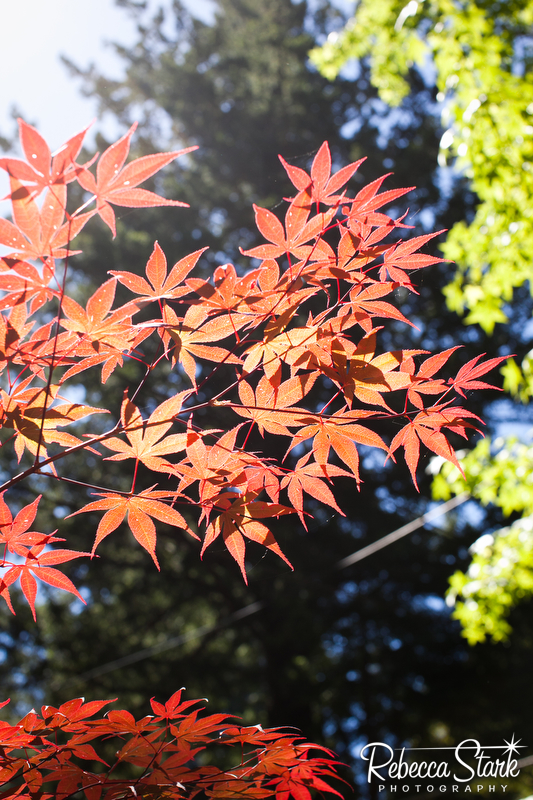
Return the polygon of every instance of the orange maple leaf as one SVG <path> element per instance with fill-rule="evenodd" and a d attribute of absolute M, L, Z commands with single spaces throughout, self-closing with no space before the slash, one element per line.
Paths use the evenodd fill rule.
<path fill-rule="evenodd" d="M 0 217 L 0 243 L 12 249 L 11 255 L 33 259 L 64 258 L 68 255 L 74 255 L 77 251 L 71 250 L 68 246 L 96 211 L 92 211 L 72 217 L 64 223 L 66 199 L 66 186 L 59 186 L 47 192 L 41 210 L 37 205 L 29 188 L 16 179 L 11 177 L 11 196 L 13 211 L 14 224 Z"/>
<path fill-rule="evenodd" d="M 108 273 L 114 276 L 131 291 L 141 296 L 141 300 L 160 299 L 167 298 L 176 299 L 192 290 L 187 285 L 181 286 L 189 272 L 193 269 L 201 255 L 208 248 L 203 248 L 190 254 L 176 263 L 167 276 L 167 263 L 165 255 L 157 242 L 155 242 L 154 249 L 146 266 L 146 274 L 148 281 L 140 276 L 130 272 L 113 270 Z"/>
<path fill-rule="evenodd" d="M 335 209 L 330 209 L 326 212 L 317 214 L 309 220 L 309 208 L 308 199 L 304 192 L 304 197 L 298 195 L 292 202 L 286 214 L 285 229 L 277 217 L 267 209 L 254 205 L 257 227 L 263 235 L 271 244 L 261 245 L 245 251 L 241 250 L 244 255 L 264 259 L 274 259 L 279 256 L 291 253 L 300 259 L 304 259 L 316 250 L 316 245 L 307 244 L 310 240 L 317 239 L 327 228 L 335 214 Z"/>
<path fill-rule="evenodd" d="M 271 379 L 264 375 L 259 381 L 255 393 L 250 385 L 244 380 L 239 381 L 238 390 L 242 406 L 233 405 L 233 410 L 239 415 L 253 420 L 257 425 L 260 433 L 264 436 L 264 431 L 277 435 L 292 436 L 288 428 L 301 425 L 302 415 L 306 415 L 306 409 L 295 406 L 311 389 L 317 377 L 316 373 L 305 373 L 293 377 L 284 382 L 280 383 L 280 370 Z"/>
<path fill-rule="evenodd" d="M 101 285 L 89 299 L 84 310 L 76 301 L 66 296 L 63 298 L 62 307 L 65 315 L 60 322 L 61 326 L 72 333 L 59 336 L 58 363 L 70 363 L 74 360 L 74 365 L 69 368 L 63 377 L 63 381 L 93 366 L 103 362 L 102 380 L 104 384 L 117 365 L 122 366 L 124 353 L 129 354 L 140 342 L 151 334 L 151 329 L 132 325 L 131 317 L 138 309 L 134 301 L 111 312 L 116 288 L 116 280 L 112 278 Z"/>
<path fill-rule="evenodd" d="M 359 484 L 359 456 L 355 443 L 376 447 L 388 452 L 389 448 L 377 433 L 353 420 L 373 416 L 376 412 L 357 410 L 337 414 L 329 417 L 317 415 L 310 419 L 308 424 L 301 428 L 294 436 L 288 451 L 307 440 L 313 437 L 312 451 L 316 461 L 322 469 L 323 474 L 327 479 L 329 466 L 328 461 L 330 449 L 334 450 L 338 457 L 348 466 L 356 480 Z"/>
<path fill-rule="evenodd" d="M 255 500 L 255 496 L 246 494 L 236 497 L 229 493 L 221 496 L 217 499 L 217 508 L 221 513 L 207 528 L 201 552 L 201 557 L 208 547 L 221 535 L 228 550 L 240 567 L 245 583 L 247 579 L 244 560 L 245 556 L 245 538 L 261 544 L 282 558 L 292 570 L 292 565 L 282 552 L 270 530 L 263 523 L 256 521 L 261 518 L 277 517 L 287 514 L 295 513 L 294 509 L 279 504 L 260 501 Z"/>
<path fill-rule="evenodd" d="M 159 472 L 175 473 L 175 467 L 162 457 L 185 449 L 187 440 L 187 433 L 180 433 L 168 436 L 162 439 L 173 424 L 174 419 L 181 410 L 183 400 L 190 393 L 185 391 L 171 397 L 159 405 L 145 422 L 138 408 L 127 398 L 122 402 L 121 419 L 124 432 L 129 440 L 129 444 L 114 436 L 101 442 L 108 449 L 116 451 L 116 455 L 110 456 L 105 460 L 123 460 L 131 458 L 137 459 L 150 469 Z"/>
<path fill-rule="evenodd" d="M 17 258 L 5 258 L 0 260 L 0 271 L 4 272 L 0 277 L 0 290 L 7 292 L 0 302 L 0 311 L 31 299 L 30 308 L 30 315 L 52 298 L 60 296 L 60 291 L 51 288 L 50 283 L 54 277 L 55 272 L 53 259 L 48 259 L 43 261 L 41 272 L 34 266 Z M 6 271 L 2 270 L 5 265 Z"/>
<path fill-rule="evenodd" d="M 104 492 L 98 493 L 103 499 L 92 502 L 70 515 L 69 517 L 95 510 L 105 510 L 106 512 L 100 521 L 91 553 L 93 556 L 99 543 L 111 533 L 118 528 L 126 516 L 128 525 L 135 538 L 151 556 L 159 570 L 159 565 L 155 552 L 156 540 L 157 536 L 153 518 L 171 526 L 183 529 L 195 538 L 199 538 L 189 527 L 182 515 L 174 508 L 160 501 L 162 499 L 176 496 L 163 491 L 145 490 L 136 495 L 128 495 Z"/>
<path fill-rule="evenodd" d="M 325 482 L 324 477 L 329 480 L 333 477 L 344 476 L 354 478 L 353 474 L 343 469 L 328 463 L 325 467 L 315 462 L 307 463 L 310 457 L 309 453 L 300 458 L 293 470 L 283 477 L 280 488 L 286 488 L 289 499 L 297 512 L 303 525 L 307 530 L 303 508 L 303 496 L 304 492 L 322 503 L 328 505 L 344 516 L 344 512 L 340 509 L 331 490 Z"/>
<path fill-rule="evenodd" d="M 26 447 L 35 457 L 39 454 L 47 458 L 45 443 L 55 443 L 68 447 L 81 443 L 79 439 L 68 432 L 58 431 L 57 429 L 96 413 L 109 413 L 108 409 L 102 409 L 76 403 L 53 404 L 58 396 L 59 385 L 52 385 L 48 388 L 42 387 L 24 388 L 33 379 L 33 375 L 9 394 L 1 390 L 1 395 L 4 413 L 3 426 L 7 428 L 13 428 L 15 432 L 15 449 L 19 462 Z"/>
<path fill-rule="evenodd" d="M 175 343 L 172 352 L 173 360 L 181 363 L 192 384 L 196 388 L 196 362 L 194 357 L 229 364 L 241 364 L 240 358 L 224 348 L 213 346 L 207 343 L 227 338 L 235 333 L 235 320 L 226 315 L 208 319 L 208 311 L 201 306 L 192 305 L 187 311 L 184 318 L 177 317 L 174 311 L 168 306 L 164 307 L 165 333 L 171 337 Z M 237 323 L 242 327 L 244 319 Z"/>

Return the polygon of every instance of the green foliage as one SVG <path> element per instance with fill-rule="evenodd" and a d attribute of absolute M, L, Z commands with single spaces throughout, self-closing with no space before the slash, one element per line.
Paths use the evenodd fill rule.
<path fill-rule="evenodd" d="M 466 573 L 458 571 L 451 577 L 447 601 L 451 605 L 455 605 L 453 616 L 460 621 L 463 627 L 463 634 L 471 645 L 484 641 L 488 635 L 495 641 L 507 640 L 512 628 L 505 619 L 516 602 L 533 594 L 533 517 L 525 517 L 493 534 L 485 534 L 470 547 L 473 559 Z"/>
<path fill-rule="evenodd" d="M 450 580 L 447 603 L 455 608 L 453 615 L 463 625 L 463 634 L 470 644 L 484 641 L 489 635 L 495 641 L 506 640 L 512 630 L 506 619 L 512 607 L 520 600 L 533 595 L 533 447 L 522 444 L 515 440 L 495 439 L 496 452 L 491 452 L 491 439 L 484 439 L 460 460 L 465 477 L 453 465 L 434 459 L 430 468 L 436 473 L 433 488 L 434 499 L 447 499 L 466 490 L 485 505 L 493 504 L 501 508 L 505 516 L 518 513 L 523 516 L 510 525 L 492 534 L 484 534 L 470 548 L 473 559 L 466 572 L 457 571 Z"/>
<path fill-rule="evenodd" d="M 528 403 L 533 394 L 533 351 L 529 351 L 523 359 L 520 368 L 511 357 L 501 370 L 504 381 L 503 388 L 513 396 L 518 399 L 523 403 Z"/>
<path fill-rule="evenodd" d="M 311 59 L 324 75 L 333 79 L 348 58 L 369 58 L 371 62 L 371 79 L 383 100 L 393 106 L 399 105 L 409 92 L 408 73 L 415 65 L 428 74 L 428 58 L 432 58 L 436 76 L 437 101 L 442 104 L 442 122 L 445 130 L 440 143 L 439 165 L 446 166 L 448 153 L 470 181 L 479 201 L 474 219 L 454 225 L 443 248 L 446 257 L 457 262 L 458 268 L 454 280 L 445 290 L 449 307 L 461 314 L 467 312 L 466 323 L 477 323 L 490 333 L 496 323 L 507 321 L 504 305 L 513 299 L 513 290 L 532 278 L 533 220 L 529 199 L 533 192 L 533 74 L 529 71 L 530 59 L 522 39 L 533 21 L 533 3 L 527 0 L 504 3 L 454 3 L 449 0 L 420 4 L 413 0 L 406 5 L 404 0 L 361 0 L 356 15 L 339 34 L 331 34 L 324 46 L 312 51 Z"/>

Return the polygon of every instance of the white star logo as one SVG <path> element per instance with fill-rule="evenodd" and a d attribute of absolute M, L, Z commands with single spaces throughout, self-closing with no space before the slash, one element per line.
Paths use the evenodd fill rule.
<path fill-rule="evenodd" d="M 507 746 L 504 750 L 504 754 L 507 753 L 510 755 L 514 754 L 519 755 L 519 749 L 525 747 L 525 745 L 518 745 L 521 740 L 515 740 L 514 732 L 510 742 L 504 739 L 504 741 Z"/>

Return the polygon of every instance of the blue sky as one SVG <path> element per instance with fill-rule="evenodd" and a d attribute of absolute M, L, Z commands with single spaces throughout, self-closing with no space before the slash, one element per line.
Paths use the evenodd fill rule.
<path fill-rule="evenodd" d="M 0 106 L 0 132 L 11 136 L 14 124 L 10 114 L 11 108 L 15 105 L 27 120 L 35 124 L 54 150 L 72 135 L 85 127 L 95 117 L 96 102 L 81 96 L 79 83 L 70 77 L 60 60 L 61 53 L 83 67 L 93 62 L 107 75 L 114 77 L 121 75 L 121 62 L 105 42 L 114 41 L 127 45 L 135 41 L 135 24 L 125 11 L 115 6 L 115 0 L 0 0 L 0 73 L 1 77 Z M 190 0 L 186 3 L 199 17 L 209 18 L 213 5 L 211 0 Z M 149 0 L 149 8 L 153 11 L 161 5 L 167 5 L 167 0 Z"/>

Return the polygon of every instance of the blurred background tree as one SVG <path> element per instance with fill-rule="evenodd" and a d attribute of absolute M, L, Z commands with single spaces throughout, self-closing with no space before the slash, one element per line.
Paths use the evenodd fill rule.
<path fill-rule="evenodd" d="M 146 706 L 147 695 L 162 697 L 184 684 L 193 696 L 209 696 L 211 709 L 237 713 L 251 723 L 299 726 L 308 738 L 327 743 L 354 765 L 358 793 L 368 795 L 356 753 L 368 740 L 427 745 L 449 744 L 470 737 L 497 742 L 513 731 L 527 743 L 533 741 L 533 701 L 529 678 L 533 657 L 530 603 L 512 611 L 514 634 L 510 646 L 485 644 L 469 649 L 443 600 L 451 570 L 469 565 L 468 547 L 485 530 L 502 526 L 501 510 L 472 504 L 346 570 L 336 567 L 342 558 L 418 516 L 430 507 L 431 475 L 420 472 L 421 495 L 416 493 L 404 468 L 364 453 L 364 483 L 358 495 L 347 484 L 339 503 L 348 513 L 343 519 L 317 506 L 307 534 L 282 519 L 275 533 L 295 568 L 295 574 L 251 549 L 250 586 L 245 588 L 223 548 L 212 547 L 201 564 L 196 546 L 161 532 L 161 575 L 124 533 L 103 543 L 100 562 L 71 567 L 89 605 L 85 608 L 51 594 L 31 629 L 22 609 L 15 619 L 2 610 L 4 658 L 0 670 L 6 689 L 22 705 L 44 699 L 51 704 L 79 692 L 88 698 L 119 695 L 132 711 Z M 249 267 L 237 248 L 257 245 L 251 202 L 272 208 L 291 190 L 276 154 L 306 168 L 323 140 L 328 138 L 337 166 L 367 155 L 358 180 L 366 182 L 394 170 L 386 186 L 418 186 L 408 198 L 413 235 L 473 219 L 478 201 L 467 173 L 443 171 L 437 166 L 442 129 L 435 86 L 424 69 L 411 68 L 406 75 L 408 90 L 399 109 L 383 101 L 371 80 L 371 64 L 363 56 L 332 83 L 308 63 L 307 53 L 345 21 L 333 4 L 279 0 L 219 0 L 212 25 L 196 20 L 181 3 L 147 20 L 140 3 L 124 0 L 119 4 L 138 18 L 139 38 L 133 49 L 120 49 L 126 76 L 119 81 L 69 65 L 87 93 L 99 97 L 100 109 L 126 128 L 134 118 L 141 121 L 135 154 L 198 143 L 201 147 L 186 163 L 167 170 L 158 191 L 191 203 L 191 209 L 124 210 L 115 243 L 103 227 L 84 234 L 76 264 L 80 298 L 90 283 L 104 280 L 109 269 L 142 269 L 157 238 L 171 262 L 208 244 L 208 269 L 232 259 L 241 271 Z M 520 288 L 507 329 L 499 325 L 490 339 L 478 323 L 465 328 L 443 304 L 442 293 L 454 269 L 447 263 L 424 274 L 418 297 L 398 289 L 397 302 L 418 323 L 416 331 L 395 323 L 388 326 L 386 347 L 443 348 L 464 345 L 456 359 L 465 361 L 484 350 L 495 355 L 524 349 L 529 298 Z M 50 520 L 76 510 L 80 489 L 45 485 Z M 133 361 L 124 376 L 101 387 L 86 381 L 78 390 L 93 405 L 102 402 L 102 391 L 118 400 L 126 383 L 139 375 Z M 88 549 L 97 519 L 62 520 L 60 530 L 74 547 Z M 469 407 L 485 416 L 494 430 L 501 421 L 501 407 L 484 399 L 469 398 Z M 87 459 L 72 466 L 77 479 L 98 484 L 101 463 Z M 180 373 L 161 372 L 158 389 L 163 400 L 168 382 L 180 383 Z M 105 462 L 115 473 L 116 488 L 121 486 L 120 466 Z"/>

